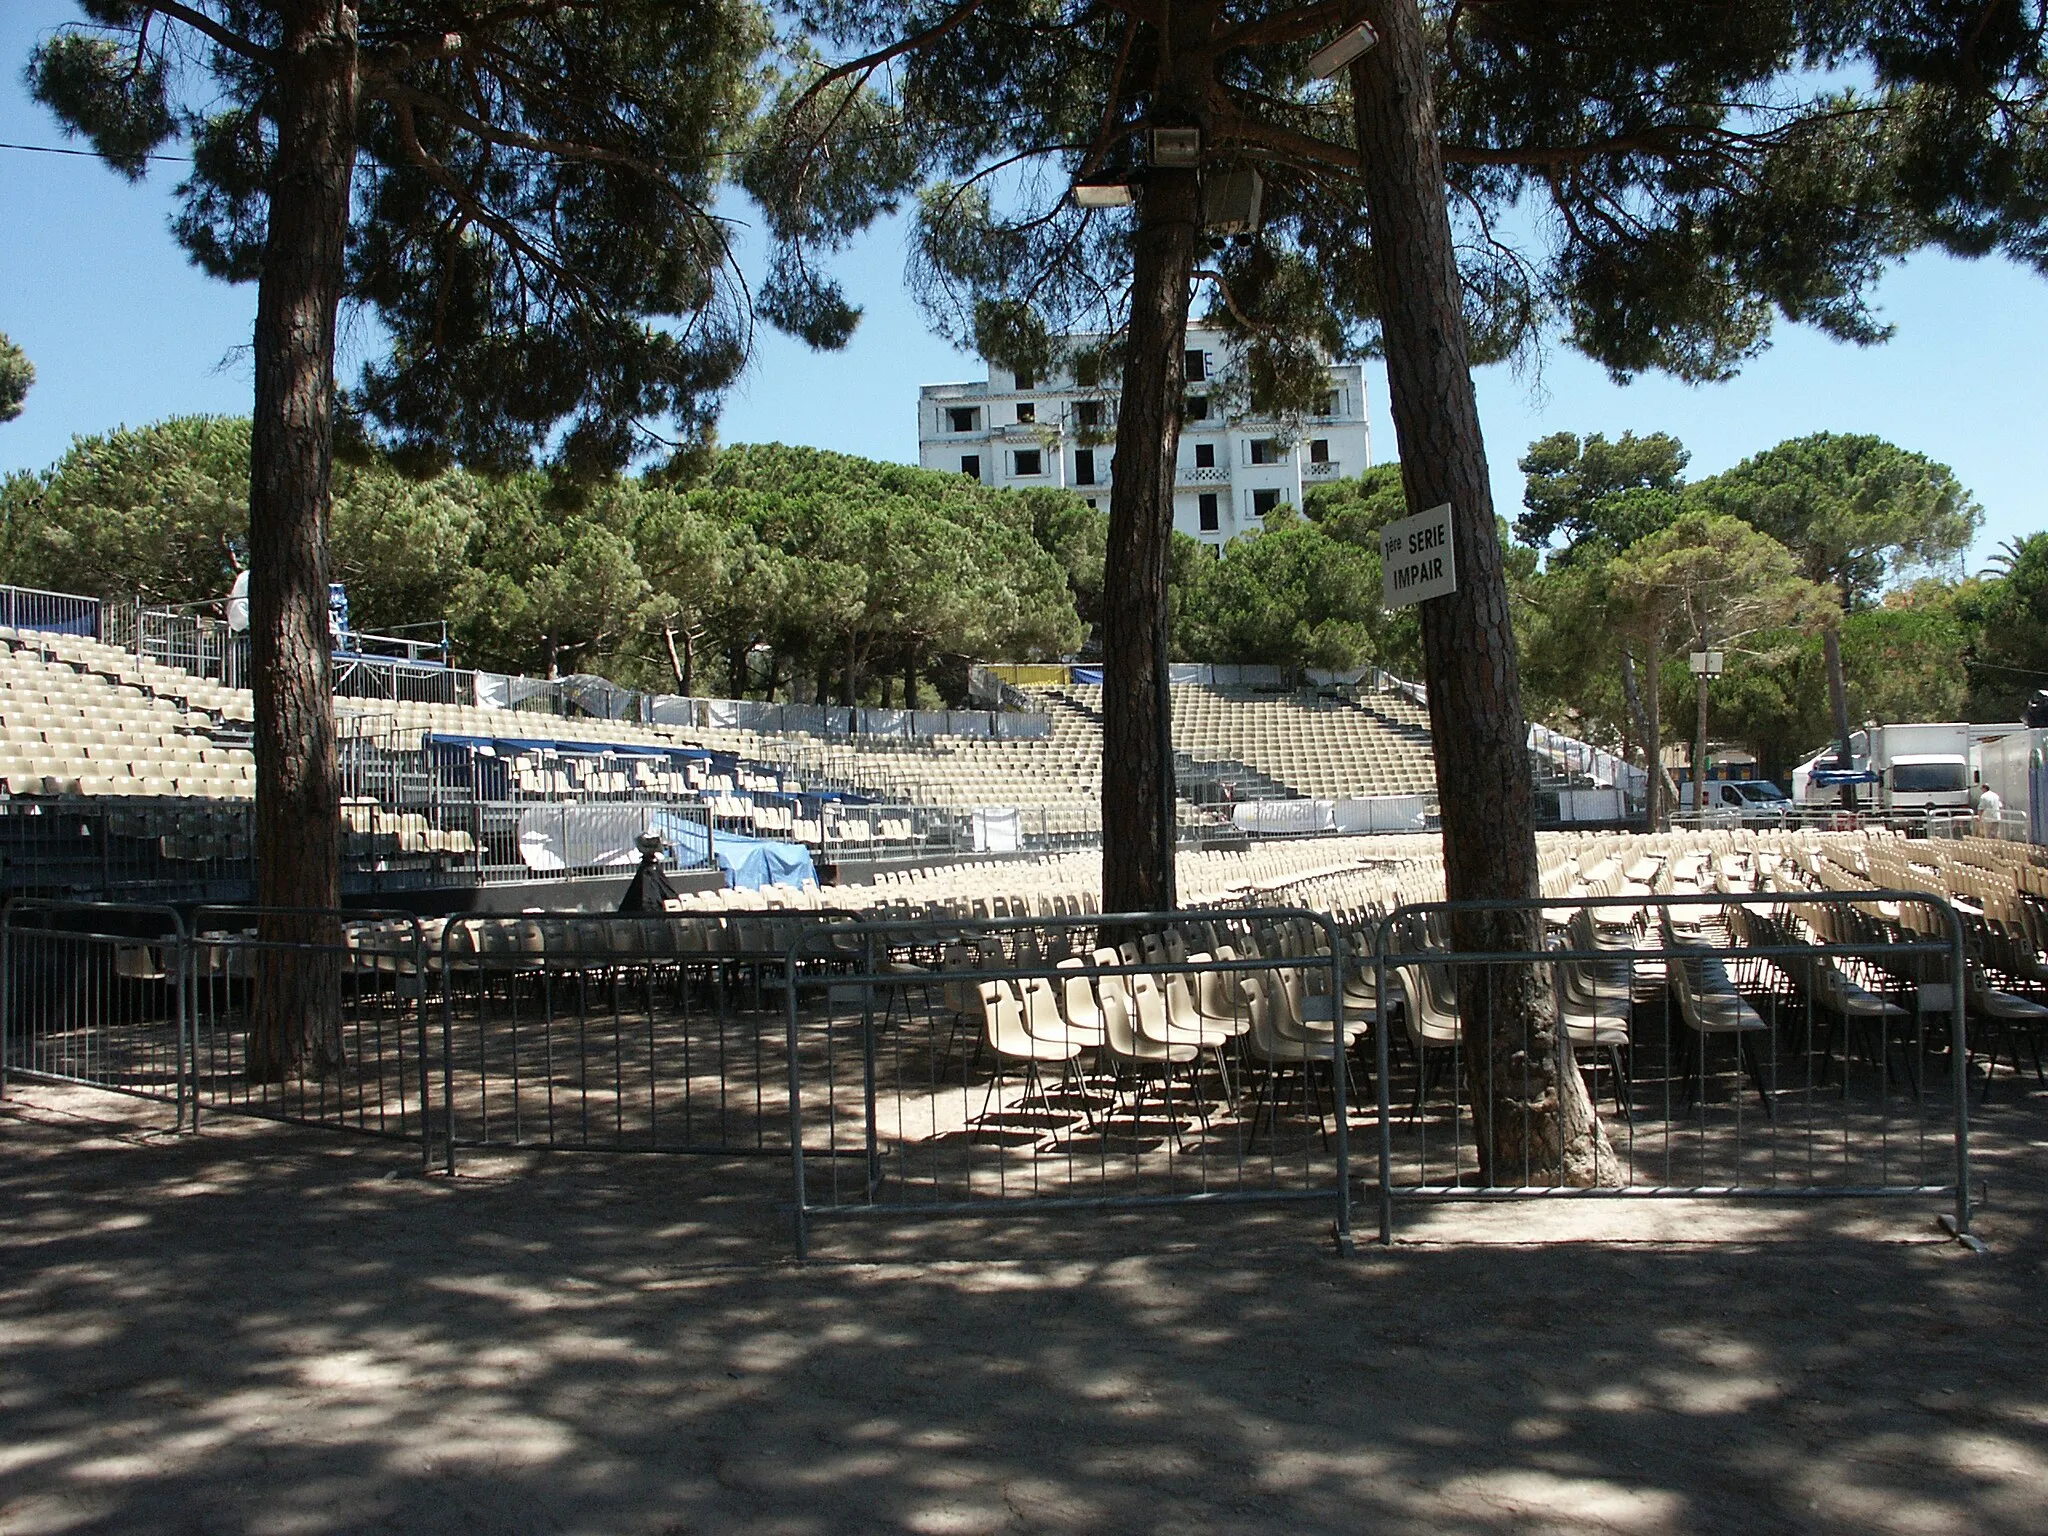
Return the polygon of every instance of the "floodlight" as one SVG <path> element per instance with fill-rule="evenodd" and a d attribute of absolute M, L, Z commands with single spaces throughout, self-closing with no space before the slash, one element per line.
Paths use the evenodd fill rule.
<path fill-rule="evenodd" d="M 1191 128 L 1153 128 L 1150 135 L 1150 161 L 1154 166 L 1172 168 L 1191 168 L 1199 166 L 1201 154 L 1201 129 Z"/>
<path fill-rule="evenodd" d="M 1331 78 L 1376 45 L 1379 37 L 1369 23 L 1361 21 L 1312 54 L 1307 63 L 1308 72 L 1317 79 Z"/>
<path fill-rule="evenodd" d="M 1120 179 L 1082 180 L 1074 183 L 1071 192 L 1075 205 L 1084 208 L 1110 208 L 1131 206 L 1135 200 L 1135 187 Z"/>

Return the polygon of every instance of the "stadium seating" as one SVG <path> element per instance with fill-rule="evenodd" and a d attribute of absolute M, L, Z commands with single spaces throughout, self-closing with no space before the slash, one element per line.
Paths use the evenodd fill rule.
<path fill-rule="evenodd" d="M 240 799 L 253 795 L 254 759 L 217 716 L 193 708 L 183 696 L 159 694 L 133 658 L 91 640 L 0 631 L 0 781 L 10 796 L 181 796 Z"/>

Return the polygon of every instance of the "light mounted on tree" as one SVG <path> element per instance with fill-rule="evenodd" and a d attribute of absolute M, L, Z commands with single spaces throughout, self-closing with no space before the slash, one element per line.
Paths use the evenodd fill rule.
<path fill-rule="evenodd" d="M 1312 54 L 1307 63 L 1308 72 L 1317 79 L 1331 78 L 1374 47 L 1378 41 L 1378 35 L 1368 23 L 1361 21 Z"/>
<path fill-rule="evenodd" d="M 1123 178 L 1106 176 L 1099 178 L 1086 178 L 1076 181 L 1070 190 L 1075 205 L 1084 208 L 1111 208 L 1132 206 L 1136 199 L 1136 188 Z"/>
<path fill-rule="evenodd" d="M 1264 180 L 1255 169 L 1235 168 L 1205 173 L 1201 191 L 1204 227 L 1211 232 L 1225 234 L 1255 234 L 1260 227 Z"/>
<path fill-rule="evenodd" d="M 1150 132 L 1149 158 L 1152 166 L 1166 168 L 1194 168 L 1200 165 L 1202 146 L 1201 129 L 1193 127 L 1179 128 L 1153 128 Z"/>

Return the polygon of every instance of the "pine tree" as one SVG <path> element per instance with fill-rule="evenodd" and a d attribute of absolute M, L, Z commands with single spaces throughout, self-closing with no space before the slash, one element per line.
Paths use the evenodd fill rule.
<path fill-rule="evenodd" d="M 329 497 L 336 407 L 333 361 L 337 312 L 344 303 L 369 308 L 389 338 L 388 354 L 367 367 L 349 408 L 416 463 L 516 464 L 550 443 L 570 470 L 607 471 L 658 442 L 656 427 L 684 441 L 704 428 L 745 355 L 749 321 L 710 201 L 745 132 L 770 24 L 751 0 L 547 0 L 508 6 L 477 0 L 80 0 L 85 21 L 42 42 L 29 64 L 33 92 L 119 172 L 140 178 L 152 153 L 183 136 L 194 160 L 174 232 L 196 262 L 216 277 L 258 283 L 249 515 L 251 643 L 256 712 L 258 898 L 267 939 L 333 942 L 339 894 L 338 799 L 327 619 Z M 252 1076 L 334 1065 L 339 993 L 332 965 L 270 966 L 260 981 Z"/>

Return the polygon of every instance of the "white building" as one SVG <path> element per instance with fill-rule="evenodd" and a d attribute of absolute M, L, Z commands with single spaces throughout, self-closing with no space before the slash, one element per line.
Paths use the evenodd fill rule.
<path fill-rule="evenodd" d="M 1191 327 L 1187 335 L 1187 399 L 1179 445 L 1174 498 L 1176 528 L 1218 549 L 1236 534 L 1257 528 L 1276 505 L 1300 506 L 1306 485 L 1357 475 L 1371 463 L 1363 370 L 1353 363 L 1331 366 L 1325 404 L 1291 441 L 1274 421 L 1225 417 L 1219 399 L 1212 410 L 1211 388 L 1227 364 L 1229 343 L 1220 331 Z M 1065 487 L 1107 510 L 1113 461 L 1116 406 L 1113 390 L 1080 388 L 1070 376 L 1031 378 L 991 365 L 987 381 L 923 386 L 919 402 L 920 463 L 926 468 L 968 474 L 995 488 Z"/>

